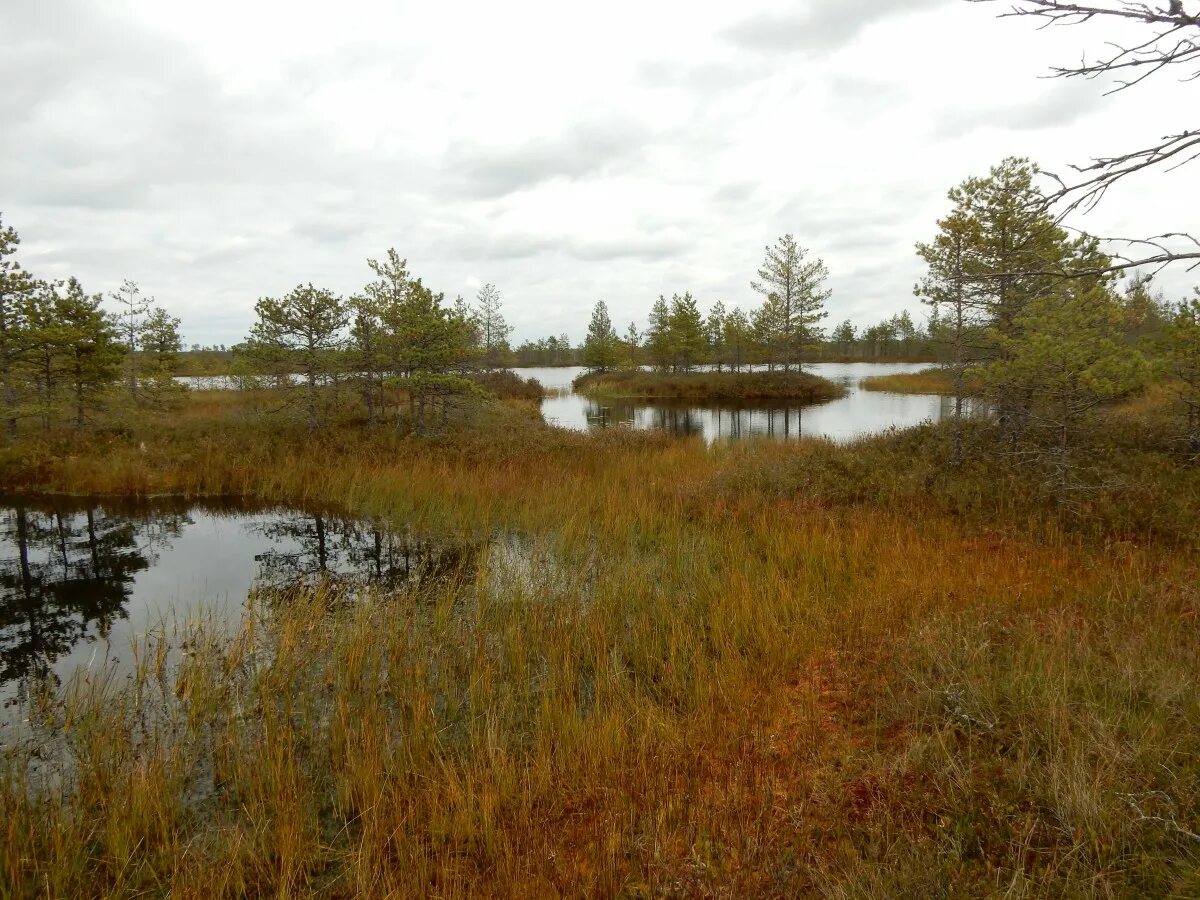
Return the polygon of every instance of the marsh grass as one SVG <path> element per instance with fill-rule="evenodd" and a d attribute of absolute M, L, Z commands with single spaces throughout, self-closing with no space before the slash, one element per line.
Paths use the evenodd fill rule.
<path fill-rule="evenodd" d="M 953 374 L 936 367 L 931 367 L 915 373 L 903 373 L 872 376 L 862 379 L 861 386 L 864 390 L 898 393 L 917 394 L 952 395 L 954 391 Z"/>
<path fill-rule="evenodd" d="M 347 424 L 315 439 L 244 413 L 244 401 L 194 397 L 192 407 L 156 433 L 102 436 L 100 449 L 61 443 L 9 451 L 4 477 L 32 488 L 117 493 L 247 494 L 294 502 L 338 502 L 351 512 L 467 538 L 502 528 L 527 535 L 520 566 L 496 543 L 469 569 L 400 592 L 345 595 L 332 582 L 254 602 L 232 632 L 205 618 L 144 636 L 131 679 L 97 676 L 35 691 L 27 712 L 34 738 L 6 747 L 0 785 L 0 881 L 18 895 L 665 896 L 1195 894 L 1200 803 L 1195 472 L 1162 451 L 1144 419 L 1107 429 L 1106 465 L 1128 476 L 1082 515 L 1047 508 L 1035 480 L 985 459 L 951 477 L 938 467 L 936 428 L 890 435 L 853 445 L 748 443 L 720 448 L 617 429 L 588 436 L 543 427 L 516 401 L 482 411 L 476 423 L 429 442 Z"/>
<path fill-rule="evenodd" d="M 501 399 L 522 399 L 540 402 L 546 395 L 545 388 L 535 378 L 523 378 L 514 372 L 504 369 L 483 370 L 470 376 L 473 381 L 490 393 Z"/>
<path fill-rule="evenodd" d="M 766 399 L 785 399 L 808 403 L 822 402 L 844 396 L 845 388 L 811 373 L 786 372 L 721 372 L 663 373 L 640 370 L 626 370 L 601 373 L 587 373 L 576 378 L 573 383 L 575 390 L 588 396 L 657 399 L 761 400 Z"/>

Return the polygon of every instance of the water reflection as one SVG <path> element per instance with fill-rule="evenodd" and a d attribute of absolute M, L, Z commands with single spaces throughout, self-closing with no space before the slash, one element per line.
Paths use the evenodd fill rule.
<path fill-rule="evenodd" d="M 137 524 L 125 518 L 111 516 L 99 509 L 90 509 L 82 514 L 33 510 L 21 504 L 4 511 L 0 526 L 0 665 L 0 683 L 49 674 L 51 663 L 92 631 L 101 636 L 108 635 L 114 622 L 127 616 L 124 606 L 136 573 L 151 566 L 152 543 L 140 544 Z M 156 537 L 161 541 L 164 530 L 180 527 L 177 521 L 155 523 Z"/>
<path fill-rule="evenodd" d="M 0 499 L 0 701 L 7 706 L 39 678 L 63 678 L 80 665 L 104 665 L 171 610 L 184 614 L 198 608 L 236 620 L 250 591 L 283 596 L 298 586 L 328 579 L 348 588 L 369 584 L 398 589 L 449 578 L 476 564 L 480 550 L 476 544 L 437 541 L 388 528 L 383 524 L 323 513 L 249 509 L 238 503 L 191 504 L 177 499 L 138 504 L 111 501 L 93 504 L 60 500 L 34 503 Z"/>
<path fill-rule="evenodd" d="M 581 430 L 618 426 L 666 431 L 679 436 L 699 436 L 708 442 L 762 437 L 779 440 L 797 440 L 803 437 L 817 437 L 842 442 L 894 428 L 910 427 L 926 422 L 937 422 L 953 414 L 951 398 L 929 395 L 910 395 L 864 390 L 860 383 L 868 376 L 919 371 L 929 364 L 823 363 L 810 366 L 810 371 L 843 385 L 848 390 L 844 397 L 823 403 L 803 406 L 775 401 L 753 402 L 643 401 L 618 399 L 597 401 L 572 393 L 549 397 L 541 404 L 545 420 L 563 427 Z"/>
<path fill-rule="evenodd" d="M 699 435 L 707 441 L 760 437 L 789 440 L 805 437 L 820 437 L 842 442 L 894 428 L 912 427 L 926 421 L 937 422 L 951 414 L 945 397 L 866 391 L 861 388 L 862 379 L 869 376 L 915 372 L 929 367 L 930 363 L 818 363 L 807 366 L 807 370 L 847 387 L 846 397 L 813 406 L 765 404 L 725 404 L 606 401 L 601 405 L 571 391 L 571 380 L 586 371 L 583 367 L 515 368 L 514 372 L 522 378 L 537 378 L 551 393 L 540 406 L 545 421 L 578 431 L 620 425 L 642 429 L 658 429 L 681 435 Z M 195 388 L 236 388 L 236 380 L 218 377 L 177 379 Z"/>
<path fill-rule="evenodd" d="M 325 580 L 380 585 L 391 588 L 448 578 L 473 563 L 478 550 L 473 544 L 441 543 L 397 532 L 380 524 L 320 514 L 280 513 L 266 521 L 251 525 L 249 530 L 266 538 L 271 545 L 255 557 L 260 567 L 254 585 L 256 589 L 287 590 Z"/>
<path fill-rule="evenodd" d="M 798 439 L 804 435 L 805 407 L 779 407 L 777 403 L 759 403 L 727 404 L 719 406 L 697 406 L 689 402 L 656 401 L 654 405 L 641 405 L 611 401 L 602 403 L 587 400 L 586 413 L 589 426 L 595 428 L 617 426 L 666 431 L 678 436 L 700 436 L 710 441 L 720 438 L 737 439 L 760 435 L 780 439 Z"/>

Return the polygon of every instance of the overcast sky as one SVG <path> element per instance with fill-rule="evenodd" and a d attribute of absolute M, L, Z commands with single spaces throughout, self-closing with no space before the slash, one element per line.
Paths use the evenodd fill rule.
<path fill-rule="evenodd" d="M 606 299 L 619 326 L 643 318 L 656 295 L 691 290 L 702 303 L 755 304 L 749 285 L 766 244 L 787 230 L 830 265 L 830 319 L 869 323 L 904 308 L 921 311 L 910 290 L 921 270 L 912 245 L 931 236 L 951 186 L 1009 155 L 1029 155 L 1051 171 L 1192 126 L 1199 88 L 1165 80 L 1107 99 L 1100 84 L 1040 78 L 1052 63 L 1071 63 L 1104 36 L 1094 29 L 1035 30 L 1030 21 L 995 20 L 999 7 L 951 0 L 814 0 L 777 4 L 613 0 L 599 5 L 511 0 L 507 3 L 215 0 L 192 5 L 146 0 L 1 0 L 0 19 L 0 213 L 23 234 L 22 261 L 40 277 L 78 276 L 89 291 L 113 291 L 128 276 L 182 319 L 187 342 L 228 343 L 243 339 L 256 299 L 310 281 L 348 295 L 368 280 L 365 259 L 394 246 L 427 283 L 453 297 L 496 282 L 517 340 L 564 332 L 581 339 L 592 303 Z M 1078 225 L 1103 235 L 1141 235 L 1196 227 L 1200 165 L 1125 185 Z M 1181 296 L 1197 278 L 1178 270 L 1159 282 L 1169 296 Z"/>

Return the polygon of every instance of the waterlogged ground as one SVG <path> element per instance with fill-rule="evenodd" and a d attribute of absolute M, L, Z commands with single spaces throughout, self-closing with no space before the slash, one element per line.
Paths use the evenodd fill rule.
<path fill-rule="evenodd" d="M 398 590 L 424 579 L 478 572 L 483 552 L 492 560 L 488 571 L 529 581 L 554 575 L 544 555 L 534 562 L 528 546 L 511 534 L 478 542 L 440 541 L 373 523 L 325 513 L 251 507 L 236 501 L 198 503 L 166 499 L 151 502 L 59 500 L 21 503 L 0 499 L 0 706 L 10 706 L 24 688 L 42 675 L 63 681 L 81 669 L 98 671 L 127 664 L 130 646 L 149 632 L 200 615 L 231 625 L 241 621 L 250 596 L 263 590 L 282 591 L 320 579 Z M 763 436 L 785 439 L 823 436 L 840 442 L 892 428 L 939 420 L 949 411 L 947 398 L 865 391 L 860 382 L 871 375 L 919 371 L 923 364 L 814 364 L 809 369 L 848 388 L 844 398 L 804 407 L 773 402 L 736 404 L 594 401 L 572 392 L 571 381 L 584 370 L 576 367 L 516 369 L 523 378 L 537 378 L 552 394 L 541 405 L 546 421 L 577 430 L 622 426 L 701 436 L 707 441 Z M 223 379 L 185 379 L 198 388 L 229 387 Z"/>
<path fill-rule="evenodd" d="M 60 500 L 41 502 L 0 500 L 0 707 L 9 707 L 40 676 L 62 681 L 84 669 L 96 672 L 128 666 L 131 644 L 153 629 L 170 629 L 198 615 L 229 626 L 240 622 L 252 594 L 286 595 L 287 590 L 323 579 L 351 591 L 360 586 L 396 591 L 441 577 L 472 577 L 486 551 L 495 577 L 515 577 L 527 583 L 547 572 L 535 571 L 525 542 L 510 534 L 481 541 L 437 541 L 371 522 L 318 512 L 254 508 L 236 502 L 198 503 L 166 499 L 150 502 Z"/>
<path fill-rule="evenodd" d="M 805 366 L 808 371 L 847 387 L 847 394 L 839 399 L 813 405 L 786 404 L 779 401 L 702 403 L 694 401 L 671 402 L 655 401 L 592 400 L 570 391 L 571 380 L 585 369 L 573 368 L 516 370 L 521 376 L 538 378 L 548 389 L 558 388 L 561 392 L 544 400 L 541 410 L 546 420 L 564 427 L 580 430 L 620 425 L 633 428 L 666 430 L 678 435 L 698 435 L 709 441 L 766 436 L 786 441 L 815 436 L 843 442 L 895 428 L 911 427 L 926 422 L 937 422 L 951 413 L 951 399 L 938 396 L 901 394 L 864 390 L 860 385 L 866 377 L 916 372 L 928 368 L 929 363 L 821 363 Z"/>
<path fill-rule="evenodd" d="M 663 430 L 682 436 L 701 435 L 707 442 L 765 436 L 787 441 L 812 436 L 843 442 L 895 428 L 905 428 L 928 422 L 939 422 L 951 413 L 951 398 L 929 395 L 912 395 L 862 390 L 861 383 L 866 377 L 917 372 L 929 367 L 929 363 L 818 363 L 805 366 L 811 372 L 847 387 L 847 394 L 840 399 L 804 406 L 777 401 L 716 403 L 606 400 L 599 402 L 572 392 L 572 380 L 587 370 L 582 367 L 529 367 L 512 370 L 522 378 L 535 378 L 552 394 L 541 403 L 545 421 L 565 428 L 583 430 L 615 426 Z M 230 389 L 236 385 L 224 376 L 182 377 L 177 380 L 197 390 Z"/>

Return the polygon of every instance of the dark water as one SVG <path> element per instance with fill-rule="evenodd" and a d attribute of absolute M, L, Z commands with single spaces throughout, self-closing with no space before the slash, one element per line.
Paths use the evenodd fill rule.
<path fill-rule="evenodd" d="M 170 614 L 186 616 L 198 612 L 238 622 L 250 591 L 282 592 L 319 579 L 334 579 L 349 586 L 371 584 L 397 588 L 454 574 L 473 564 L 479 545 L 439 543 L 392 530 L 380 524 L 326 514 L 283 509 L 254 509 L 238 503 L 200 503 L 166 500 L 147 503 L 56 501 L 22 502 L 0 499 L 0 702 L 10 704 L 35 677 L 66 678 L 80 666 L 97 667 L 127 656 L 131 643 Z"/>

